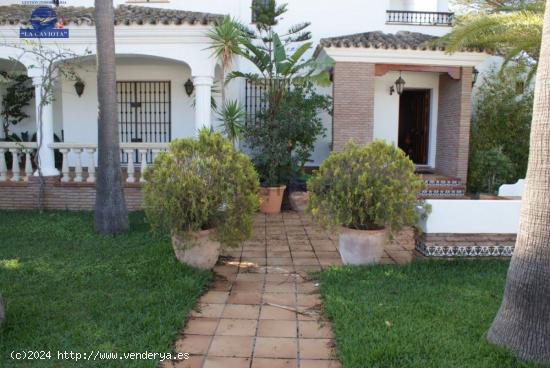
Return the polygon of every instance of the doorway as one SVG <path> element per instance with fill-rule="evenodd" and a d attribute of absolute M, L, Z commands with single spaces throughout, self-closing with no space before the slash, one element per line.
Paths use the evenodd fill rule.
<path fill-rule="evenodd" d="M 409 157 L 416 165 L 428 165 L 429 132 L 430 118 L 430 89 L 412 89 L 410 90 L 405 90 L 400 97 L 399 112 L 399 122 L 398 145 Z"/>

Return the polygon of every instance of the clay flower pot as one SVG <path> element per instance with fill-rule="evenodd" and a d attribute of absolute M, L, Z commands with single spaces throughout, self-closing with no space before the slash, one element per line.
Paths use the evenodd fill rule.
<path fill-rule="evenodd" d="M 266 214 L 276 214 L 281 212 L 281 208 L 284 192 L 287 187 L 283 185 L 278 187 L 261 187 L 259 191 L 260 201 L 260 212 Z"/>
<path fill-rule="evenodd" d="M 304 212 L 307 208 L 309 200 L 309 193 L 307 192 L 295 191 L 297 192 L 294 192 L 289 195 L 289 199 L 290 205 L 292 209 L 293 210 L 297 212 Z"/>
<path fill-rule="evenodd" d="M 344 264 L 355 265 L 369 265 L 379 263 L 384 253 L 384 246 L 386 243 L 388 236 L 386 229 L 376 230 L 359 230 L 344 228 L 339 237 L 339 251 Z"/>
<path fill-rule="evenodd" d="M 200 231 L 191 235 L 191 237 L 182 237 L 176 234 L 172 234 L 172 246 L 174 250 L 176 258 L 182 263 L 201 269 L 210 270 L 215 266 L 219 257 L 221 249 L 221 243 L 213 239 L 214 229 Z"/>

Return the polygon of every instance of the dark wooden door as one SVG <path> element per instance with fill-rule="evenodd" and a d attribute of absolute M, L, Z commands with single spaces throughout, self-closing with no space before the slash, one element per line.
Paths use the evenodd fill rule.
<path fill-rule="evenodd" d="M 426 165 L 428 161 L 429 131 L 430 103 L 430 90 L 405 90 L 400 97 L 399 116 L 399 122 L 398 145 L 411 159 L 416 164 Z"/>

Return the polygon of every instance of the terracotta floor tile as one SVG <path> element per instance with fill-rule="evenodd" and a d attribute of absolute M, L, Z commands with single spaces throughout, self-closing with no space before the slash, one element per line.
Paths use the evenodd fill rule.
<path fill-rule="evenodd" d="M 267 254 L 268 262 L 270 258 L 291 258 L 291 253 L 289 249 L 284 250 L 274 251 L 269 248 L 268 247 Z"/>
<path fill-rule="evenodd" d="M 263 295 L 263 299 L 262 299 L 264 304 L 268 303 L 273 304 L 283 305 L 292 307 L 295 306 L 296 302 L 296 294 L 294 293 L 271 293 L 265 292 Z"/>
<path fill-rule="evenodd" d="M 335 342 L 331 339 L 300 339 L 300 357 L 304 359 L 328 359 L 335 358 L 333 346 Z"/>
<path fill-rule="evenodd" d="M 297 331 L 297 326 L 296 321 L 272 320 L 260 320 L 258 326 L 258 336 L 265 337 L 296 337 Z"/>
<path fill-rule="evenodd" d="M 233 283 L 232 292 L 237 291 L 252 292 L 261 291 L 263 288 L 264 284 L 263 280 L 258 280 L 260 281 L 236 281 Z"/>
<path fill-rule="evenodd" d="M 319 294 L 298 294 L 297 297 L 297 305 L 310 308 L 318 305 L 321 304 L 321 299 Z"/>
<path fill-rule="evenodd" d="M 291 311 L 276 307 L 263 305 L 261 309 L 260 316 L 260 320 L 296 320 L 296 313 Z"/>
<path fill-rule="evenodd" d="M 263 256 L 265 259 L 266 254 L 265 250 L 247 250 L 245 249 L 242 253 L 242 257 L 262 258 Z"/>
<path fill-rule="evenodd" d="M 234 336 L 214 336 L 212 342 L 211 346 L 208 352 L 208 356 L 229 357 L 243 357 L 247 358 L 252 355 L 253 347 L 253 337 Z"/>
<path fill-rule="evenodd" d="M 340 255 L 339 252 L 335 251 L 320 251 L 315 253 L 319 259 L 340 259 Z"/>
<path fill-rule="evenodd" d="M 229 294 L 228 292 L 220 291 L 209 291 L 201 297 L 200 300 L 201 303 L 208 303 L 223 304 L 225 303 L 227 299 Z"/>
<path fill-rule="evenodd" d="M 321 266 L 319 265 L 295 265 L 295 267 L 294 267 L 296 272 L 300 272 L 299 271 L 307 273 L 317 272 L 321 271 Z"/>
<path fill-rule="evenodd" d="M 185 334 L 200 335 L 213 335 L 216 329 L 218 322 L 218 318 L 191 318 L 187 323 L 184 332 Z"/>
<path fill-rule="evenodd" d="M 247 319 L 251 319 L 255 320 L 258 319 L 260 309 L 260 305 L 253 305 L 231 304 L 227 304 L 224 309 L 222 313 L 223 318 Z"/>
<path fill-rule="evenodd" d="M 336 266 L 342 266 L 343 264 L 342 260 L 340 259 L 321 259 L 319 260 L 322 267 L 326 268 Z"/>
<path fill-rule="evenodd" d="M 272 266 L 267 268 L 267 273 L 278 274 L 290 274 L 294 272 L 294 266 Z"/>
<path fill-rule="evenodd" d="M 194 335 L 187 335 L 182 338 L 176 341 L 175 346 L 175 351 L 177 352 L 193 354 L 206 354 L 208 350 L 212 336 Z"/>
<path fill-rule="evenodd" d="M 292 258 L 268 258 L 267 261 L 267 265 L 272 266 L 284 266 L 291 265 L 294 263 L 293 262 Z"/>
<path fill-rule="evenodd" d="M 218 357 L 206 357 L 203 368 L 249 368 L 250 364 L 250 358 L 240 358 Z"/>
<path fill-rule="evenodd" d="M 225 306 L 224 304 L 201 303 L 196 307 L 197 308 L 190 313 L 192 317 L 215 318 L 219 318 L 221 315 Z"/>
<path fill-rule="evenodd" d="M 300 367 L 303 368 L 341 368 L 340 362 L 336 360 L 311 360 L 304 359 L 300 360 Z"/>
<path fill-rule="evenodd" d="M 229 297 L 227 301 L 228 304 L 239 304 L 256 305 L 261 303 L 262 295 L 260 292 L 251 292 L 237 291 L 233 291 Z"/>
<path fill-rule="evenodd" d="M 265 278 L 267 284 L 268 283 L 274 283 L 291 282 L 295 281 L 295 277 L 292 275 L 271 274 L 267 274 Z"/>
<path fill-rule="evenodd" d="M 282 359 L 260 358 L 254 358 L 252 364 L 251 368 L 296 368 L 296 360 L 292 359 Z"/>
<path fill-rule="evenodd" d="M 256 332 L 257 320 L 247 319 L 220 319 L 218 327 L 216 331 L 216 335 L 225 336 L 255 336 Z"/>
<path fill-rule="evenodd" d="M 317 258 L 311 257 L 313 258 L 297 258 L 293 259 L 294 265 L 297 266 L 306 266 L 313 265 L 315 266 L 320 264 Z"/>
<path fill-rule="evenodd" d="M 273 358 L 285 358 L 296 359 L 297 353 L 297 339 L 293 338 L 279 338 L 257 337 L 254 350 L 254 357 Z"/>
<path fill-rule="evenodd" d="M 291 293 L 295 292 L 296 287 L 294 282 L 285 282 L 283 283 L 266 283 L 265 286 L 265 292 L 272 293 Z"/>
<path fill-rule="evenodd" d="M 166 367 L 175 368 L 202 368 L 205 357 L 201 355 L 192 355 L 186 360 L 182 360 L 177 362 L 173 362 L 172 366 L 171 364 Z"/>
<path fill-rule="evenodd" d="M 265 278 L 262 274 L 254 273 L 250 273 L 242 272 L 244 273 L 239 273 L 237 276 L 236 281 L 257 281 L 255 282 L 261 281 Z"/>
<path fill-rule="evenodd" d="M 331 328 L 329 323 L 320 322 L 314 321 L 299 321 L 298 326 L 299 338 L 333 338 Z"/>
<path fill-rule="evenodd" d="M 317 285 L 313 282 L 303 282 L 301 283 L 297 283 L 296 288 L 297 286 L 297 292 L 302 294 L 317 293 L 319 292 L 319 286 Z"/>
<path fill-rule="evenodd" d="M 230 290 L 232 285 L 232 282 L 231 282 L 226 279 L 217 279 L 219 280 L 215 280 L 209 290 L 212 291 L 220 291 L 225 292 Z"/>
<path fill-rule="evenodd" d="M 293 250 L 292 255 L 294 259 L 299 258 L 315 258 L 316 256 L 314 252 L 312 251 L 294 251 Z"/>
<path fill-rule="evenodd" d="M 238 272 L 238 268 L 236 266 L 224 265 L 218 265 L 214 267 L 213 272 L 215 272 L 217 274 L 223 275 L 225 276 L 233 274 L 235 274 Z"/>

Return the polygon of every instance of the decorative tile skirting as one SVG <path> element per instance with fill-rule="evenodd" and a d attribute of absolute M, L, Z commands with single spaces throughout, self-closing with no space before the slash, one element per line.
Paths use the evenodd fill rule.
<path fill-rule="evenodd" d="M 416 250 L 426 257 L 509 257 L 513 254 L 516 234 L 423 234 L 416 238 Z"/>
<path fill-rule="evenodd" d="M 466 194 L 464 189 L 456 189 L 451 190 L 447 189 L 442 190 L 436 189 L 428 189 L 426 190 L 422 190 L 420 194 L 423 197 L 437 198 L 438 197 L 462 197 Z"/>

